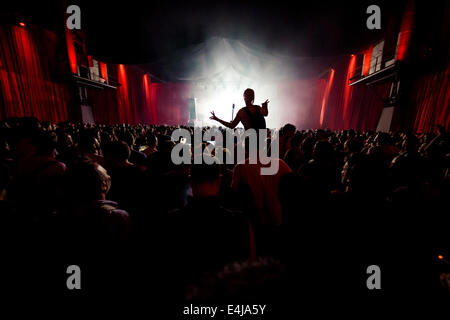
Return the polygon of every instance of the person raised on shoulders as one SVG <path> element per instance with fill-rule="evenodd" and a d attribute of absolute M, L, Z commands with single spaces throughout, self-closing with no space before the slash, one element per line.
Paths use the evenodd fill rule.
<path fill-rule="evenodd" d="M 264 116 L 265 118 L 268 114 L 268 106 L 269 100 L 267 100 L 261 105 L 263 106 L 254 105 L 255 94 L 253 89 L 249 88 L 245 90 L 243 95 L 245 103 L 245 107 L 241 108 L 238 112 L 235 118 L 230 122 L 225 121 L 219 118 L 215 114 L 212 110 L 210 119 L 217 121 L 226 127 L 234 129 L 241 121 L 246 131 L 251 128 L 256 129 L 265 129 L 266 127 Z"/>

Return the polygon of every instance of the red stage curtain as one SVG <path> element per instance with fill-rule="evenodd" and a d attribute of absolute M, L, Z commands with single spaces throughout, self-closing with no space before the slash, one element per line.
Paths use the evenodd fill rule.
<path fill-rule="evenodd" d="M 413 27 L 414 19 L 414 11 L 415 13 L 414 1 L 408 1 L 406 9 L 403 14 L 400 30 L 398 45 L 397 55 L 396 59 L 403 62 L 407 56 L 409 47 L 411 39 L 411 32 Z"/>
<path fill-rule="evenodd" d="M 77 73 L 77 60 L 73 37 L 72 35 L 72 31 L 66 28 L 65 29 L 65 34 L 67 50 L 70 68 L 71 72 L 75 74 Z"/>
<path fill-rule="evenodd" d="M 363 130 L 375 130 L 377 126 L 379 118 L 384 107 L 384 101 L 389 93 L 390 83 L 385 83 L 368 86 L 362 85 L 348 86 L 348 80 L 354 71 L 354 57 L 347 56 L 333 66 L 335 71 L 328 98 L 324 107 L 324 114 L 322 128 L 328 128 L 332 130 L 352 129 Z"/>
<path fill-rule="evenodd" d="M 117 69 L 117 78 L 120 84 L 116 90 L 112 89 L 88 89 L 88 95 L 93 111 L 95 122 L 104 124 L 125 123 L 136 124 L 140 123 L 151 124 L 162 124 L 175 125 L 187 123 L 189 119 L 188 100 L 190 96 L 190 87 L 188 83 L 152 83 L 149 75 L 144 73 L 142 70 L 134 66 L 116 65 L 108 64 L 108 70 Z"/>
<path fill-rule="evenodd" d="M 70 100 L 70 92 L 69 87 L 66 83 L 58 82 L 54 79 L 61 72 L 61 66 L 57 65 L 58 61 L 63 61 L 57 55 L 58 40 L 57 36 L 49 31 L 31 26 L 22 27 L 14 26 L 0 26 L 0 118 L 33 116 L 41 120 L 56 122 L 66 120 L 68 116 L 68 104 Z"/>
<path fill-rule="evenodd" d="M 410 102 L 412 106 L 416 106 L 414 118 L 414 130 L 417 132 L 436 132 L 437 128 L 437 125 L 443 125 L 448 130 L 450 130 L 450 109 L 449 104 L 450 100 L 450 84 L 449 80 L 450 72 L 450 68 L 448 67 L 444 71 L 430 75 L 426 75 L 420 78 L 413 87 L 412 91 L 414 94 Z"/>
<path fill-rule="evenodd" d="M 178 125 L 187 123 L 189 119 L 189 115 L 188 100 L 190 96 L 190 85 L 187 83 L 152 83 L 151 85 L 153 94 L 152 96 L 153 100 L 150 108 L 155 112 L 156 116 L 155 123 L 160 124 Z"/>
<path fill-rule="evenodd" d="M 65 44 L 52 32 L 31 25 L 24 28 L 16 26 L 0 26 L 0 118 L 34 116 L 41 120 L 57 122 L 69 119 L 68 107 L 71 102 L 71 85 L 60 80 L 66 72 L 67 62 L 67 52 Z M 292 122 L 300 128 L 316 128 L 372 130 L 376 128 L 383 106 L 383 102 L 389 91 L 389 83 L 367 86 L 348 86 L 348 80 L 354 72 L 354 57 L 346 56 L 332 66 L 333 78 L 297 80 L 279 84 L 279 95 L 285 100 L 282 104 L 287 118 L 282 122 Z M 148 75 L 136 66 L 129 66 L 108 64 L 108 73 L 120 83 L 118 90 L 88 88 L 88 98 L 92 107 L 95 121 L 106 124 L 127 123 L 135 124 L 142 123 L 177 125 L 187 123 L 189 118 L 188 99 L 191 95 L 189 83 L 153 83 Z M 443 71 L 418 78 L 413 86 L 405 125 L 419 132 L 435 131 L 438 124 L 444 125 L 448 130 L 450 125 L 449 106 L 449 67 Z"/>
<path fill-rule="evenodd" d="M 91 105 L 95 123 L 102 124 L 117 124 L 122 123 L 119 118 L 118 107 L 118 102 L 117 97 L 116 90 L 108 88 L 104 89 L 88 88 L 87 90 L 87 94 L 90 105 Z"/>
<path fill-rule="evenodd" d="M 377 125 L 387 97 L 389 93 L 391 82 L 369 85 L 362 85 L 348 86 L 348 80 L 352 72 L 353 57 L 348 57 L 334 65 L 335 74 L 331 86 L 331 90 L 324 108 L 324 120 L 321 127 L 336 130 L 353 128 L 359 130 L 376 130 Z M 411 92 L 409 99 L 408 109 L 405 114 L 404 129 L 411 128 L 417 132 L 429 132 L 436 131 L 438 125 L 443 125 L 448 131 L 450 127 L 450 114 L 449 101 L 450 97 L 449 76 L 450 70 L 448 66 L 444 71 L 422 76 L 415 80 Z"/>

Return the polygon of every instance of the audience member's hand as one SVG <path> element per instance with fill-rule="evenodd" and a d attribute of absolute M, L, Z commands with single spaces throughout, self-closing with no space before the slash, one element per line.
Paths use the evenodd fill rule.
<path fill-rule="evenodd" d="M 266 101 L 262 103 L 263 108 L 264 107 L 267 106 L 270 101 L 267 99 L 266 100 Z"/>
<path fill-rule="evenodd" d="M 211 115 L 210 119 L 213 120 L 218 120 L 218 119 L 215 114 L 213 110 L 211 113 Z"/>

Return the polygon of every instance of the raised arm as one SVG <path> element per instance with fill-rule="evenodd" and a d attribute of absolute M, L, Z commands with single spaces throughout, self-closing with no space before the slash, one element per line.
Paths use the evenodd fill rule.
<path fill-rule="evenodd" d="M 263 104 L 262 102 L 262 114 L 263 116 L 267 116 L 268 114 L 268 103 L 271 102 L 267 99 Z"/>
<path fill-rule="evenodd" d="M 439 125 L 438 126 L 438 135 L 431 140 L 424 148 L 423 150 L 426 151 L 433 145 L 438 143 L 443 137 L 445 134 L 445 129 L 443 126 Z"/>
<path fill-rule="evenodd" d="M 237 126 L 241 119 L 240 118 L 240 114 L 238 111 L 238 113 L 234 119 L 230 122 L 225 121 L 219 118 L 215 115 L 214 110 L 213 112 L 212 110 L 210 119 L 217 121 L 223 125 L 231 129 L 233 129 Z"/>

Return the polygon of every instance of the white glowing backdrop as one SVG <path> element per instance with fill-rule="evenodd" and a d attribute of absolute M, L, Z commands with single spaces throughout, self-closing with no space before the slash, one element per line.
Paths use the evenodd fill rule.
<path fill-rule="evenodd" d="M 270 99 L 269 107 L 270 117 L 266 118 L 268 127 L 274 127 L 279 126 L 279 120 L 276 113 L 277 99 L 277 85 L 263 80 L 259 81 L 241 76 L 230 67 L 215 79 L 204 81 L 194 83 L 191 88 L 192 96 L 196 98 L 196 106 L 198 125 L 219 125 L 218 123 L 209 119 L 210 111 L 215 111 L 216 116 L 227 121 L 232 121 L 232 105 L 235 104 L 234 115 L 244 106 L 243 93 L 245 89 L 252 88 L 255 92 L 255 104 L 260 105 L 267 99 Z"/>
<path fill-rule="evenodd" d="M 255 47 L 251 47 L 237 40 L 214 37 L 207 41 L 175 52 L 169 57 L 155 63 L 159 70 L 164 70 L 164 76 L 172 81 L 189 82 L 191 87 L 191 98 L 196 98 L 196 110 L 197 118 L 196 125 L 218 125 L 220 124 L 209 119 L 211 111 L 215 111 L 216 116 L 227 121 L 231 121 L 233 102 L 235 106 L 234 116 L 244 105 L 243 94 L 245 89 L 252 88 L 255 92 L 255 104 L 259 105 L 269 98 L 269 115 L 266 119 L 267 126 L 272 128 L 279 127 L 288 122 L 297 123 L 309 113 L 314 89 L 302 83 L 297 88 L 302 91 L 286 93 L 281 97 L 278 92 L 283 83 L 295 81 L 317 75 L 315 59 L 306 57 L 290 57 L 277 54 L 273 50 L 270 54 L 265 51 Z"/>

